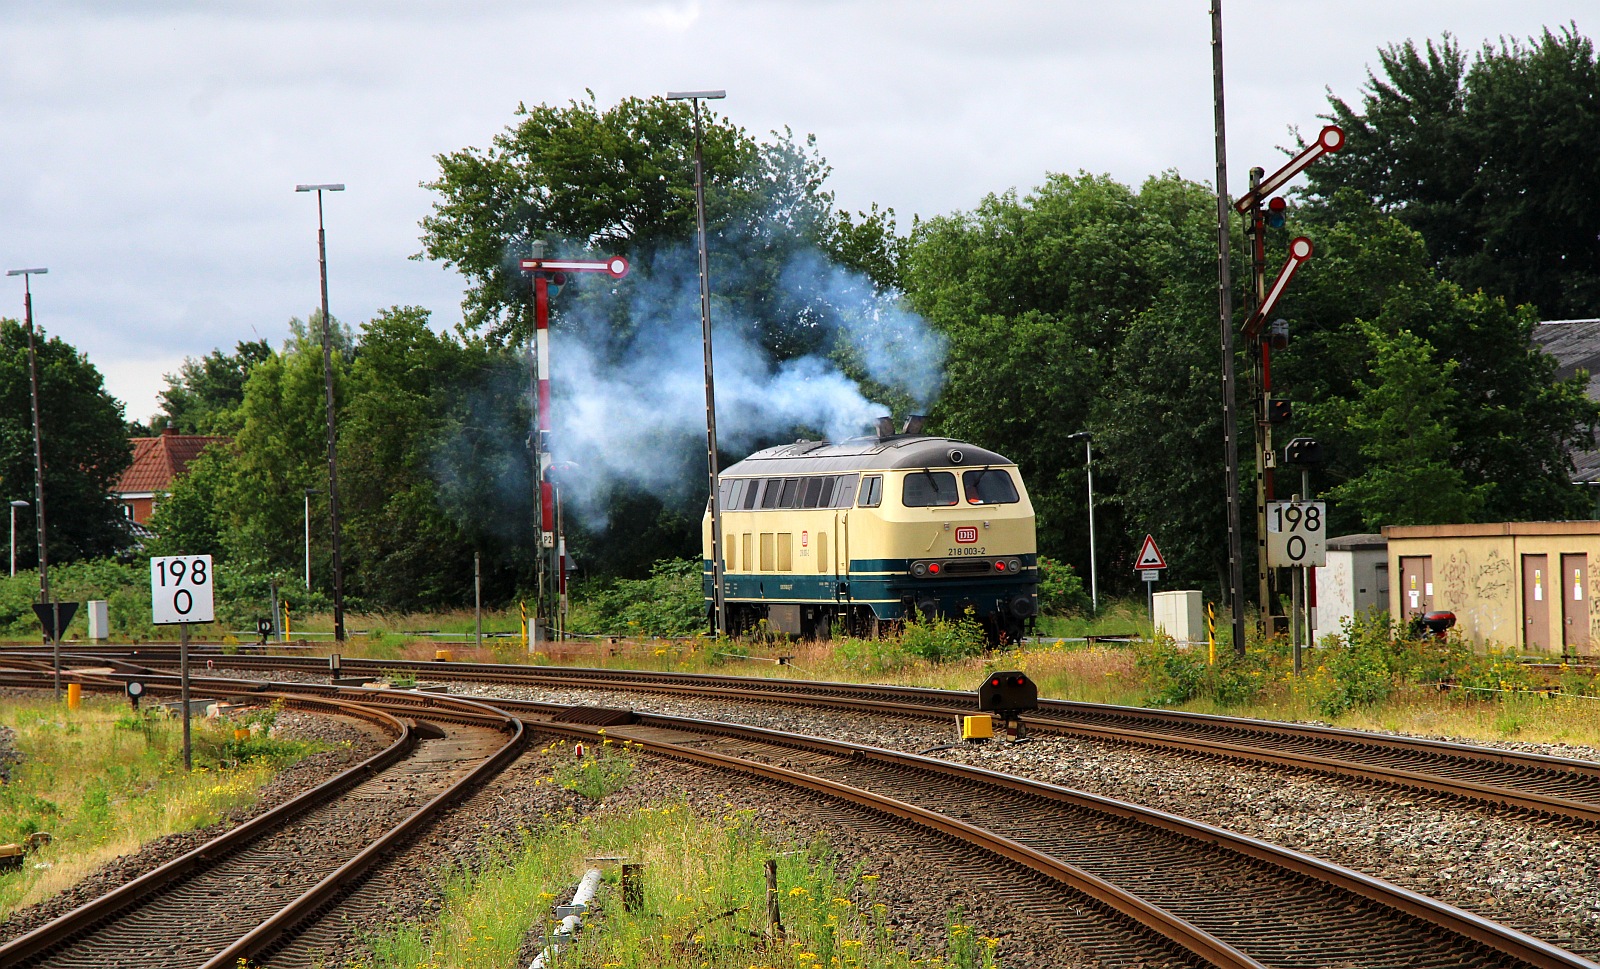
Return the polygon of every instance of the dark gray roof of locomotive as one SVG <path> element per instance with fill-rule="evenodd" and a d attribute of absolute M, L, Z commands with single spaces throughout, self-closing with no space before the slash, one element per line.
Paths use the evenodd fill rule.
<path fill-rule="evenodd" d="M 883 438 L 869 437 L 857 438 L 838 443 L 803 441 L 762 450 L 723 470 L 723 476 L 742 477 L 830 473 L 869 470 L 897 470 L 929 467 L 1014 465 L 1012 461 L 997 453 L 963 442 L 947 438 L 915 435 L 893 435 Z M 959 463 L 951 460 L 952 450 L 961 452 Z"/>

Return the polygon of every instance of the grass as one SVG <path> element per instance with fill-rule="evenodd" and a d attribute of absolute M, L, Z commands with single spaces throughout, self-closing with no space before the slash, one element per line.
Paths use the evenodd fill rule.
<path fill-rule="evenodd" d="M 12 782 L 0 787 L 0 843 L 19 842 L 32 832 L 50 832 L 53 842 L 29 855 L 22 869 L 0 874 L 0 917 L 63 890 L 106 862 L 163 835 L 202 827 L 220 819 L 226 812 L 255 803 L 259 787 L 283 767 L 321 748 L 314 744 L 269 739 L 263 735 L 236 741 L 233 725 L 197 719 L 192 723 L 193 773 L 182 771 L 181 720 L 131 714 L 126 702 L 108 697 L 87 697 L 78 711 L 52 701 L 8 699 L 0 708 L 0 723 L 15 730 L 22 761 L 12 766 Z"/>
<path fill-rule="evenodd" d="M 552 905 L 565 903 L 592 856 L 622 856 L 642 866 L 643 911 L 626 913 L 620 903 L 617 869 L 608 870 L 597 897 L 605 927 L 581 937 L 560 964 L 617 969 L 829 969 L 834 966 L 903 968 L 936 966 L 981 969 L 994 968 L 997 940 L 979 938 L 954 919 L 941 945 L 896 938 L 888 923 L 889 909 L 877 900 L 876 877 L 842 865 L 825 842 L 802 845 L 776 843 L 756 828 L 749 811 L 731 810 L 716 816 L 702 815 L 680 801 L 653 805 L 548 816 L 538 831 L 524 831 L 476 871 L 455 871 L 444 878 L 441 912 L 430 924 L 406 927 L 373 940 L 373 956 L 363 969 L 470 969 L 515 965 L 528 933 L 553 927 Z M 784 937 L 776 940 L 767 936 L 764 863 L 776 858 Z M 624 752 L 603 755 L 614 760 L 628 760 Z"/>

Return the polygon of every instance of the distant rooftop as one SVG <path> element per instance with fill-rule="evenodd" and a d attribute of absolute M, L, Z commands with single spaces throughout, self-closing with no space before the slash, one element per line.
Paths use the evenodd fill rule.
<path fill-rule="evenodd" d="M 1586 392 L 1589 399 L 1600 401 L 1600 319 L 1576 319 L 1540 322 L 1532 334 L 1534 343 L 1557 360 L 1557 379 L 1568 379 L 1580 370 L 1588 371 L 1589 377 Z M 1574 452 L 1574 481 L 1587 484 L 1600 484 L 1600 451 Z"/>
<path fill-rule="evenodd" d="M 175 434 L 170 429 L 159 436 L 130 438 L 134 451 L 131 464 L 121 477 L 115 489 L 118 494 L 131 494 L 164 493 L 170 490 L 173 480 L 187 472 L 190 463 L 206 448 L 215 444 L 225 444 L 231 439 L 221 436 Z"/>

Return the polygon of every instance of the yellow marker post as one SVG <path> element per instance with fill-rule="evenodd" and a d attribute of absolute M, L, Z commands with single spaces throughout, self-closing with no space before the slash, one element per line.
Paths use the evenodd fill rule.
<path fill-rule="evenodd" d="M 74 682 L 67 684 L 67 705 L 69 710 L 76 710 L 81 707 L 82 691 L 82 687 L 81 683 Z"/>
<path fill-rule="evenodd" d="M 1216 629 L 1214 609 L 1214 604 L 1208 602 L 1206 606 L 1208 635 L 1208 665 L 1214 666 L 1216 659 Z"/>
<path fill-rule="evenodd" d="M 521 637 L 522 645 L 525 651 L 529 648 L 528 635 L 528 615 L 525 601 L 519 603 L 521 622 Z"/>
<path fill-rule="evenodd" d="M 283 619 L 282 627 L 285 640 L 288 640 L 292 638 L 291 632 L 289 603 L 285 600 L 282 605 Z"/>

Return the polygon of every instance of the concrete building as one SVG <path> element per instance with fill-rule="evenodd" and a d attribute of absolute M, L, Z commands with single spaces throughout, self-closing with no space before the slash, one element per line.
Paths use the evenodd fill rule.
<path fill-rule="evenodd" d="M 1387 541 L 1382 534 L 1365 533 L 1334 537 L 1326 541 L 1326 565 L 1315 570 L 1316 605 L 1312 630 L 1312 643 L 1319 641 L 1325 636 L 1339 633 L 1345 620 L 1364 613 L 1389 610 L 1389 569 L 1386 554 Z"/>
<path fill-rule="evenodd" d="M 1590 642 L 1600 639 L 1600 614 L 1591 612 L 1587 562 L 1600 556 L 1600 521 L 1569 521 L 1385 527 L 1390 584 L 1389 612 L 1401 622 L 1428 611 L 1445 610 L 1457 615 L 1456 628 L 1473 644 L 1509 647 L 1533 653 L 1589 653 Z"/>

